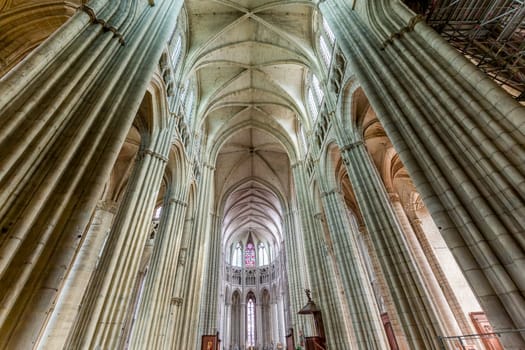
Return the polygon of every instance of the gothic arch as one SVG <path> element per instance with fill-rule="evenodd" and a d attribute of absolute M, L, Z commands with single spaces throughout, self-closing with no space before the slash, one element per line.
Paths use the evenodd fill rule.
<path fill-rule="evenodd" d="M 210 151 L 210 162 L 214 164 L 221 149 L 225 142 L 234 134 L 245 129 L 254 128 L 263 131 L 276 138 L 282 145 L 287 152 L 290 162 L 293 163 L 297 161 L 298 149 L 297 144 L 294 144 L 292 136 L 287 133 L 277 122 L 269 123 L 268 120 L 258 120 L 258 118 L 231 125 L 230 123 L 225 123 L 221 128 L 219 132 L 217 132 L 215 137 L 209 141 L 213 145 Z"/>
<path fill-rule="evenodd" d="M 0 43 L 2 43 L 0 51 L 0 76 L 4 75 L 59 28 L 73 15 L 82 1 L 78 0 L 74 0 L 70 2 L 60 1 L 49 2 L 39 1 L 27 2 L 5 1 L 0 4 L 0 27 L 4 29 L 0 34 Z"/>

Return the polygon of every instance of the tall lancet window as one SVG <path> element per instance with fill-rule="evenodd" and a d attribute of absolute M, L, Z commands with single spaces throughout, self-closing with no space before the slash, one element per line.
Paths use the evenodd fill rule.
<path fill-rule="evenodd" d="M 268 254 L 265 244 L 262 242 L 258 244 L 258 265 L 261 266 L 268 265 L 269 263 Z"/>
<path fill-rule="evenodd" d="M 242 248 L 239 242 L 235 245 L 235 247 L 232 254 L 232 259 L 231 264 L 234 266 L 238 267 L 242 267 Z"/>
<path fill-rule="evenodd" d="M 245 266 L 248 267 L 255 267 L 255 247 L 253 243 L 252 242 L 248 242 L 246 246 L 245 253 Z"/>
<path fill-rule="evenodd" d="M 254 295 L 250 293 L 248 296 L 248 299 L 246 308 L 247 316 L 246 322 L 247 328 L 246 332 L 247 337 L 246 340 L 246 344 L 249 348 L 255 346 L 255 302 Z"/>

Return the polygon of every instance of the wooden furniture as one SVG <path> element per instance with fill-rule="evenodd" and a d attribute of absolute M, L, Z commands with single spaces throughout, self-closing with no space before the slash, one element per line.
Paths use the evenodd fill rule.
<path fill-rule="evenodd" d="M 324 326 L 321 311 L 316 305 L 311 298 L 311 294 L 310 290 L 306 289 L 305 291 L 308 298 L 308 303 L 297 313 L 303 315 L 312 315 L 315 327 L 316 335 L 308 337 L 306 337 L 306 350 L 326 350 L 326 338 Z"/>

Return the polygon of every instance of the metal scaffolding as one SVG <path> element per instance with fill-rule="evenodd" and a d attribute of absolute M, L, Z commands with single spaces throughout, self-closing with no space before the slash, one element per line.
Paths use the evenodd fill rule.
<path fill-rule="evenodd" d="M 408 5 L 417 10 L 425 15 L 427 23 L 439 33 L 453 46 L 461 52 L 482 70 L 490 76 L 520 101 L 525 101 L 525 0 L 449 0 L 415 1 L 406 0 Z"/>

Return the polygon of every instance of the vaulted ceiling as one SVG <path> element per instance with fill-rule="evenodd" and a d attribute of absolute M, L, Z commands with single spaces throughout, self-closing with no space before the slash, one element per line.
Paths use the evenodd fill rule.
<path fill-rule="evenodd" d="M 189 41 L 187 61 L 192 68 L 190 74 L 195 80 L 198 87 L 199 104 L 197 108 L 198 123 L 207 135 L 210 155 L 216 153 L 215 196 L 218 209 L 223 208 L 224 220 L 223 225 L 224 243 L 239 240 L 250 232 L 267 241 L 280 242 L 282 238 L 284 202 L 291 198 L 291 164 L 295 159 L 297 151 L 297 131 L 299 119 L 307 125 L 305 102 L 305 81 L 311 68 L 315 71 L 318 64 L 314 49 L 314 8 L 312 3 L 304 1 L 279 2 L 264 0 L 189 0 L 185 4 L 188 17 Z M 217 152 L 213 152 L 213 147 L 221 147 Z"/>

